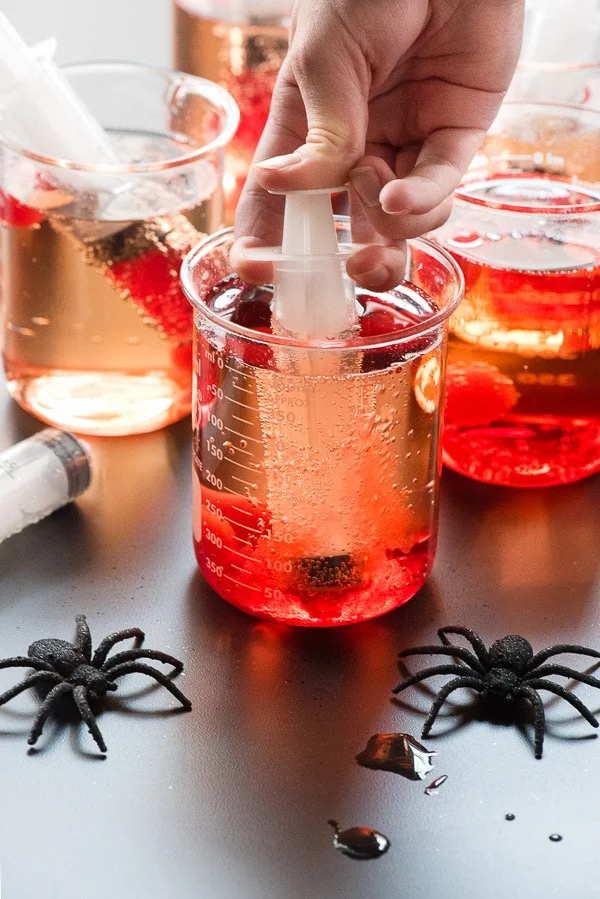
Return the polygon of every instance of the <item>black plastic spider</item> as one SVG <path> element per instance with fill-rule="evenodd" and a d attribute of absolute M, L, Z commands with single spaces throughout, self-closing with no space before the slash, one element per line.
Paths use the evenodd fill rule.
<path fill-rule="evenodd" d="M 448 626 L 438 629 L 438 635 L 443 645 L 423 646 L 406 649 L 399 653 L 399 658 L 420 654 L 452 656 L 466 664 L 459 663 L 429 667 L 401 682 L 392 692 L 395 694 L 425 679 L 437 675 L 451 674 L 458 675 L 441 689 L 432 705 L 422 730 L 422 736 L 427 737 L 436 718 L 448 696 L 458 688 L 470 688 L 486 696 L 496 697 L 509 702 L 522 698 L 530 702 L 534 710 L 534 749 L 536 758 L 542 758 L 545 722 L 544 706 L 537 690 L 546 690 L 566 700 L 594 727 L 599 727 L 599 722 L 588 708 L 575 696 L 560 685 L 544 679 L 551 675 L 564 676 L 595 687 L 600 687 L 600 680 L 566 666 L 556 664 L 544 665 L 545 660 L 562 653 L 571 653 L 600 658 L 600 652 L 577 645 L 558 644 L 534 654 L 532 647 L 524 637 L 517 635 L 506 636 L 495 641 L 488 650 L 477 634 L 464 626 Z M 467 639 L 474 651 L 450 643 L 447 634 L 457 634 Z"/>
<path fill-rule="evenodd" d="M 117 691 L 116 679 L 131 672 L 150 676 L 167 689 L 188 710 L 192 709 L 190 700 L 171 682 L 171 678 L 182 672 L 184 664 L 171 655 L 155 650 L 140 648 L 146 634 L 138 628 L 125 629 L 111 634 L 103 639 L 92 656 L 92 643 L 90 631 L 84 614 L 76 618 L 76 636 L 73 644 L 63 640 L 52 638 L 38 640 L 30 645 L 27 657 L 16 657 L 0 660 L 0 668 L 17 667 L 29 667 L 35 669 L 26 679 L 0 695 L 0 706 L 31 687 L 50 688 L 35 719 L 28 738 L 28 745 L 34 745 L 40 736 L 55 703 L 70 692 L 80 715 L 101 752 L 105 753 L 107 748 L 88 701 L 103 697 L 107 691 Z M 168 676 L 151 666 L 136 661 L 140 659 L 152 659 L 169 664 L 174 668 Z M 134 648 L 106 658 L 117 642 L 134 638 Z"/>

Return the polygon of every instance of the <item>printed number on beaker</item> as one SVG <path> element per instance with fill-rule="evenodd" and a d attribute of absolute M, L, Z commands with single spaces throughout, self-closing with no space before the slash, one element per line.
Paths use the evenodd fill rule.
<path fill-rule="evenodd" d="M 209 512 L 217 518 L 217 519 L 222 520 L 224 519 L 223 511 L 218 505 L 212 502 L 208 499 L 205 500 L 205 505 Z"/>
<path fill-rule="evenodd" d="M 215 355 L 217 354 L 213 351 L 204 350 L 204 354 L 206 359 L 212 364 L 216 364 L 219 369 L 224 369 L 224 361 L 222 357 Z"/>
<path fill-rule="evenodd" d="M 264 587 L 263 594 L 266 599 L 272 599 L 280 601 L 284 599 L 284 595 L 281 590 L 268 587 Z"/>
<path fill-rule="evenodd" d="M 292 534 L 288 532 L 284 532 L 283 534 L 273 534 L 272 530 L 268 528 L 265 533 L 266 539 L 275 542 L 283 542 L 289 544 L 293 542 L 293 538 Z"/>
<path fill-rule="evenodd" d="M 207 450 L 212 456 L 216 457 L 220 462 L 224 457 L 222 449 L 215 444 L 213 436 L 206 440 Z"/>
<path fill-rule="evenodd" d="M 215 384 L 208 384 L 207 387 L 208 393 L 214 398 L 221 400 L 224 398 L 224 393 L 222 389 Z"/>
<path fill-rule="evenodd" d="M 223 566 L 216 563 L 210 557 L 206 557 L 206 565 L 207 569 L 213 573 L 218 577 L 223 577 Z"/>
<path fill-rule="evenodd" d="M 205 527 L 204 534 L 209 543 L 213 544 L 217 549 L 223 549 L 223 542 L 222 538 L 217 535 L 207 527 Z"/>
<path fill-rule="evenodd" d="M 283 560 L 275 560 L 267 559 L 266 564 L 267 568 L 272 570 L 276 572 L 292 573 L 293 569 L 293 563 L 289 560 L 281 561 Z"/>
<path fill-rule="evenodd" d="M 218 430 L 222 432 L 224 429 L 224 424 L 222 419 L 217 416 L 212 412 L 209 417 L 209 423 L 213 426 Z"/>
<path fill-rule="evenodd" d="M 218 490 L 223 490 L 223 483 L 221 479 L 217 477 L 210 471 L 206 470 L 204 473 L 207 481 Z"/>

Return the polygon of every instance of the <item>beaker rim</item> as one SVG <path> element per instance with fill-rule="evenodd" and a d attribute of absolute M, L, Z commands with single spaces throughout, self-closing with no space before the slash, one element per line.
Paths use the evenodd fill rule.
<path fill-rule="evenodd" d="M 507 164 L 512 157 L 511 151 L 503 151 L 492 157 L 486 156 L 485 139 L 482 147 L 454 193 L 454 202 L 486 208 L 491 211 L 550 216 L 586 215 L 600 211 L 600 183 L 549 171 L 537 171 L 524 167 L 506 168 Z M 552 181 L 561 181 L 575 189 L 579 186 L 584 194 L 587 190 L 596 194 L 597 202 L 526 204 L 508 200 L 499 200 L 474 196 L 469 191 L 474 184 L 495 178 L 537 177 L 552 177 Z M 554 115 L 559 118 L 569 115 L 580 122 L 593 122 L 596 132 L 600 133 L 600 110 L 580 104 L 560 103 L 549 101 L 510 100 L 504 102 L 487 136 L 493 138 L 496 133 L 493 126 L 506 120 L 506 116 L 519 115 L 529 123 L 537 115 Z M 478 165 L 478 156 L 483 158 Z"/>
<path fill-rule="evenodd" d="M 125 60 L 97 60 L 88 62 L 71 63 L 58 66 L 61 73 L 67 76 L 116 73 L 161 76 L 172 81 L 171 89 L 175 90 L 184 85 L 190 87 L 195 95 L 204 97 L 222 114 L 221 130 L 212 140 L 185 153 L 156 161 L 128 163 L 81 163 L 65 158 L 49 156 L 35 152 L 0 135 L 0 145 L 17 154 L 38 164 L 68 171 L 94 173 L 107 175 L 140 174 L 166 171 L 195 163 L 212 152 L 222 148 L 231 140 L 239 124 L 240 113 L 236 102 L 226 89 L 207 79 L 166 67 L 156 66 Z"/>
<path fill-rule="evenodd" d="M 217 232 L 195 246 L 184 258 L 181 268 L 181 280 L 184 291 L 192 306 L 204 317 L 227 333 L 267 345 L 318 351 L 354 349 L 366 350 L 400 345 L 428 333 L 443 324 L 457 307 L 464 294 L 464 278 L 461 268 L 451 254 L 438 244 L 424 236 L 407 241 L 408 247 L 424 251 L 444 266 L 449 279 L 454 281 L 454 285 L 446 284 L 451 295 L 445 299 L 444 306 L 432 315 L 413 325 L 381 335 L 363 337 L 359 336 L 340 339 L 311 339 L 297 338 L 260 332 L 227 320 L 209 307 L 199 295 L 194 280 L 194 273 L 199 263 L 212 251 L 233 239 L 233 227 L 228 227 Z M 344 216 L 335 216 L 336 223 L 350 225 L 350 220 Z M 413 284 L 408 279 L 396 285 Z M 438 298 L 431 296 L 435 303 Z"/>

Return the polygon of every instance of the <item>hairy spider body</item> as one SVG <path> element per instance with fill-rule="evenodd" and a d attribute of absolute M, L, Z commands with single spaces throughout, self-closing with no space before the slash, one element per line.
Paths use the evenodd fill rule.
<path fill-rule="evenodd" d="M 509 635 L 496 640 L 488 649 L 477 634 L 464 626 L 448 626 L 438 629 L 438 635 L 442 645 L 423 646 L 407 649 L 399 653 L 399 658 L 420 654 L 448 656 L 458 661 L 448 664 L 429 667 L 403 681 L 393 689 L 394 694 L 430 677 L 438 675 L 456 675 L 439 692 L 431 707 L 422 730 L 422 737 L 427 737 L 445 701 L 455 689 L 470 688 L 485 696 L 490 696 L 508 702 L 524 699 L 532 705 L 534 712 L 534 750 L 536 758 L 542 758 L 545 723 L 545 712 L 538 690 L 546 690 L 569 702 L 594 728 L 600 724 L 587 706 L 562 686 L 546 678 L 551 675 L 563 676 L 599 688 L 600 680 L 570 667 L 558 664 L 544 664 L 550 657 L 565 653 L 571 653 L 600 658 L 599 651 L 577 645 L 559 644 L 534 654 L 531 644 L 521 635 Z M 472 650 L 451 644 L 447 634 L 461 635 L 470 643 Z"/>
<path fill-rule="evenodd" d="M 31 687 L 45 688 L 47 692 L 30 731 L 28 743 L 34 745 L 42 733 L 45 723 L 57 701 L 70 694 L 80 715 L 101 752 L 105 753 L 107 748 L 89 704 L 90 700 L 103 698 L 107 692 L 118 690 L 116 679 L 129 673 L 140 673 L 150 676 L 169 691 L 187 711 L 191 708 L 191 702 L 170 680 L 183 671 L 183 664 L 171 655 L 155 650 L 141 648 L 145 635 L 139 628 L 132 628 L 116 632 L 103 639 L 93 654 L 91 635 L 84 615 L 77 615 L 76 620 L 76 635 L 74 643 L 54 638 L 38 640 L 30 645 L 27 657 L 21 656 L 0 660 L 0 668 L 15 667 L 28 667 L 35 670 L 27 678 L 0 695 L 0 706 Z M 107 658 L 115 644 L 127 639 L 134 639 L 134 648 Z M 172 665 L 168 676 L 151 666 L 137 660 L 149 659 Z"/>

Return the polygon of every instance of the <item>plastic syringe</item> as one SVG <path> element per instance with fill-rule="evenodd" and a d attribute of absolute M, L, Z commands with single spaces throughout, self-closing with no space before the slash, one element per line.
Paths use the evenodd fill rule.
<path fill-rule="evenodd" d="M 339 245 L 331 205 L 331 190 L 287 193 L 282 248 L 254 248 L 246 252 L 254 259 L 269 259 L 275 268 L 272 325 L 274 333 L 309 342 L 306 347 L 281 348 L 275 352 L 279 372 L 257 372 L 257 389 L 267 475 L 267 503 L 271 516 L 271 527 L 276 539 L 285 539 L 301 571 L 306 571 L 309 582 L 319 585 L 321 576 L 335 580 L 336 567 L 351 571 L 360 491 L 344 464 L 344 459 L 354 448 L 350 445 L 364 419 L 364 399 L 353 375 L 360 370 L 361 352 L 328 346 L 325 341 L 351 338 L 357 320 L 354 285 L 345 272 L 345 262 L 352 249 Z M 293 424 L 285 413 L 287 405 L 295 411 Z"/>
<path fill-rule="evenodd" d="M 114 164 L 118 161 L 105 132 L 73 90 L 52 59 L 55 41 L 46 41 L 38 50 L 29 48 L 5 15 L 0 13 L 0 131 L 5 138 L 31 152 L 51 158 L 86 164 Z"/>
<path fill-rule="evenodd" d="M 192 338 L 192 320 L 188 304 L 172 272 L 177 270 L 185 253 L 202 237 L 184 215 L 175 211 L 181 204 L 158 179 L 129 178 L 125 174 L 75 170 L 52 164 L 53 189 L 36 193 L 64 195 L 66 204 L 73 199 L 69 194 L 82 195 L 87 203 L 96 205 L 88 210 L 90 217 L 79 215 L 63 219 L 56 215 L 50 218 L 51 227 L 77 242 L 88 260 L 86 246 L 92 245 L 95 259 L 110 283 L 162 332 L 176 340 Z M 106 133 L 52 59 L 56 41 L 46 41 L 40 52 L 29 48 L 5 16 L 0 13 L 0 133 L 4 139 L 27 151 L 51 160 L 87 165 L 119 165 L 120 160 Z M 106 266 L 103 260 L 115 257 L 111 239 L 131 226 L 136 230 L 129 243 L 136 248 L 136 255 L 117 266 Z M 169 286 L 168 296 L 148 296 L 148 271 L 140 271 L 145 261 L 151 266 L 155 284 Z M 154 209 L 174 209 L 168 216 L 163 212 L 145 215 L 144 208 Z M 26 193 L 14 198 L 26 204 L 32 202 Z M 30 170 L 25 181 L 34 184 Z"/>

